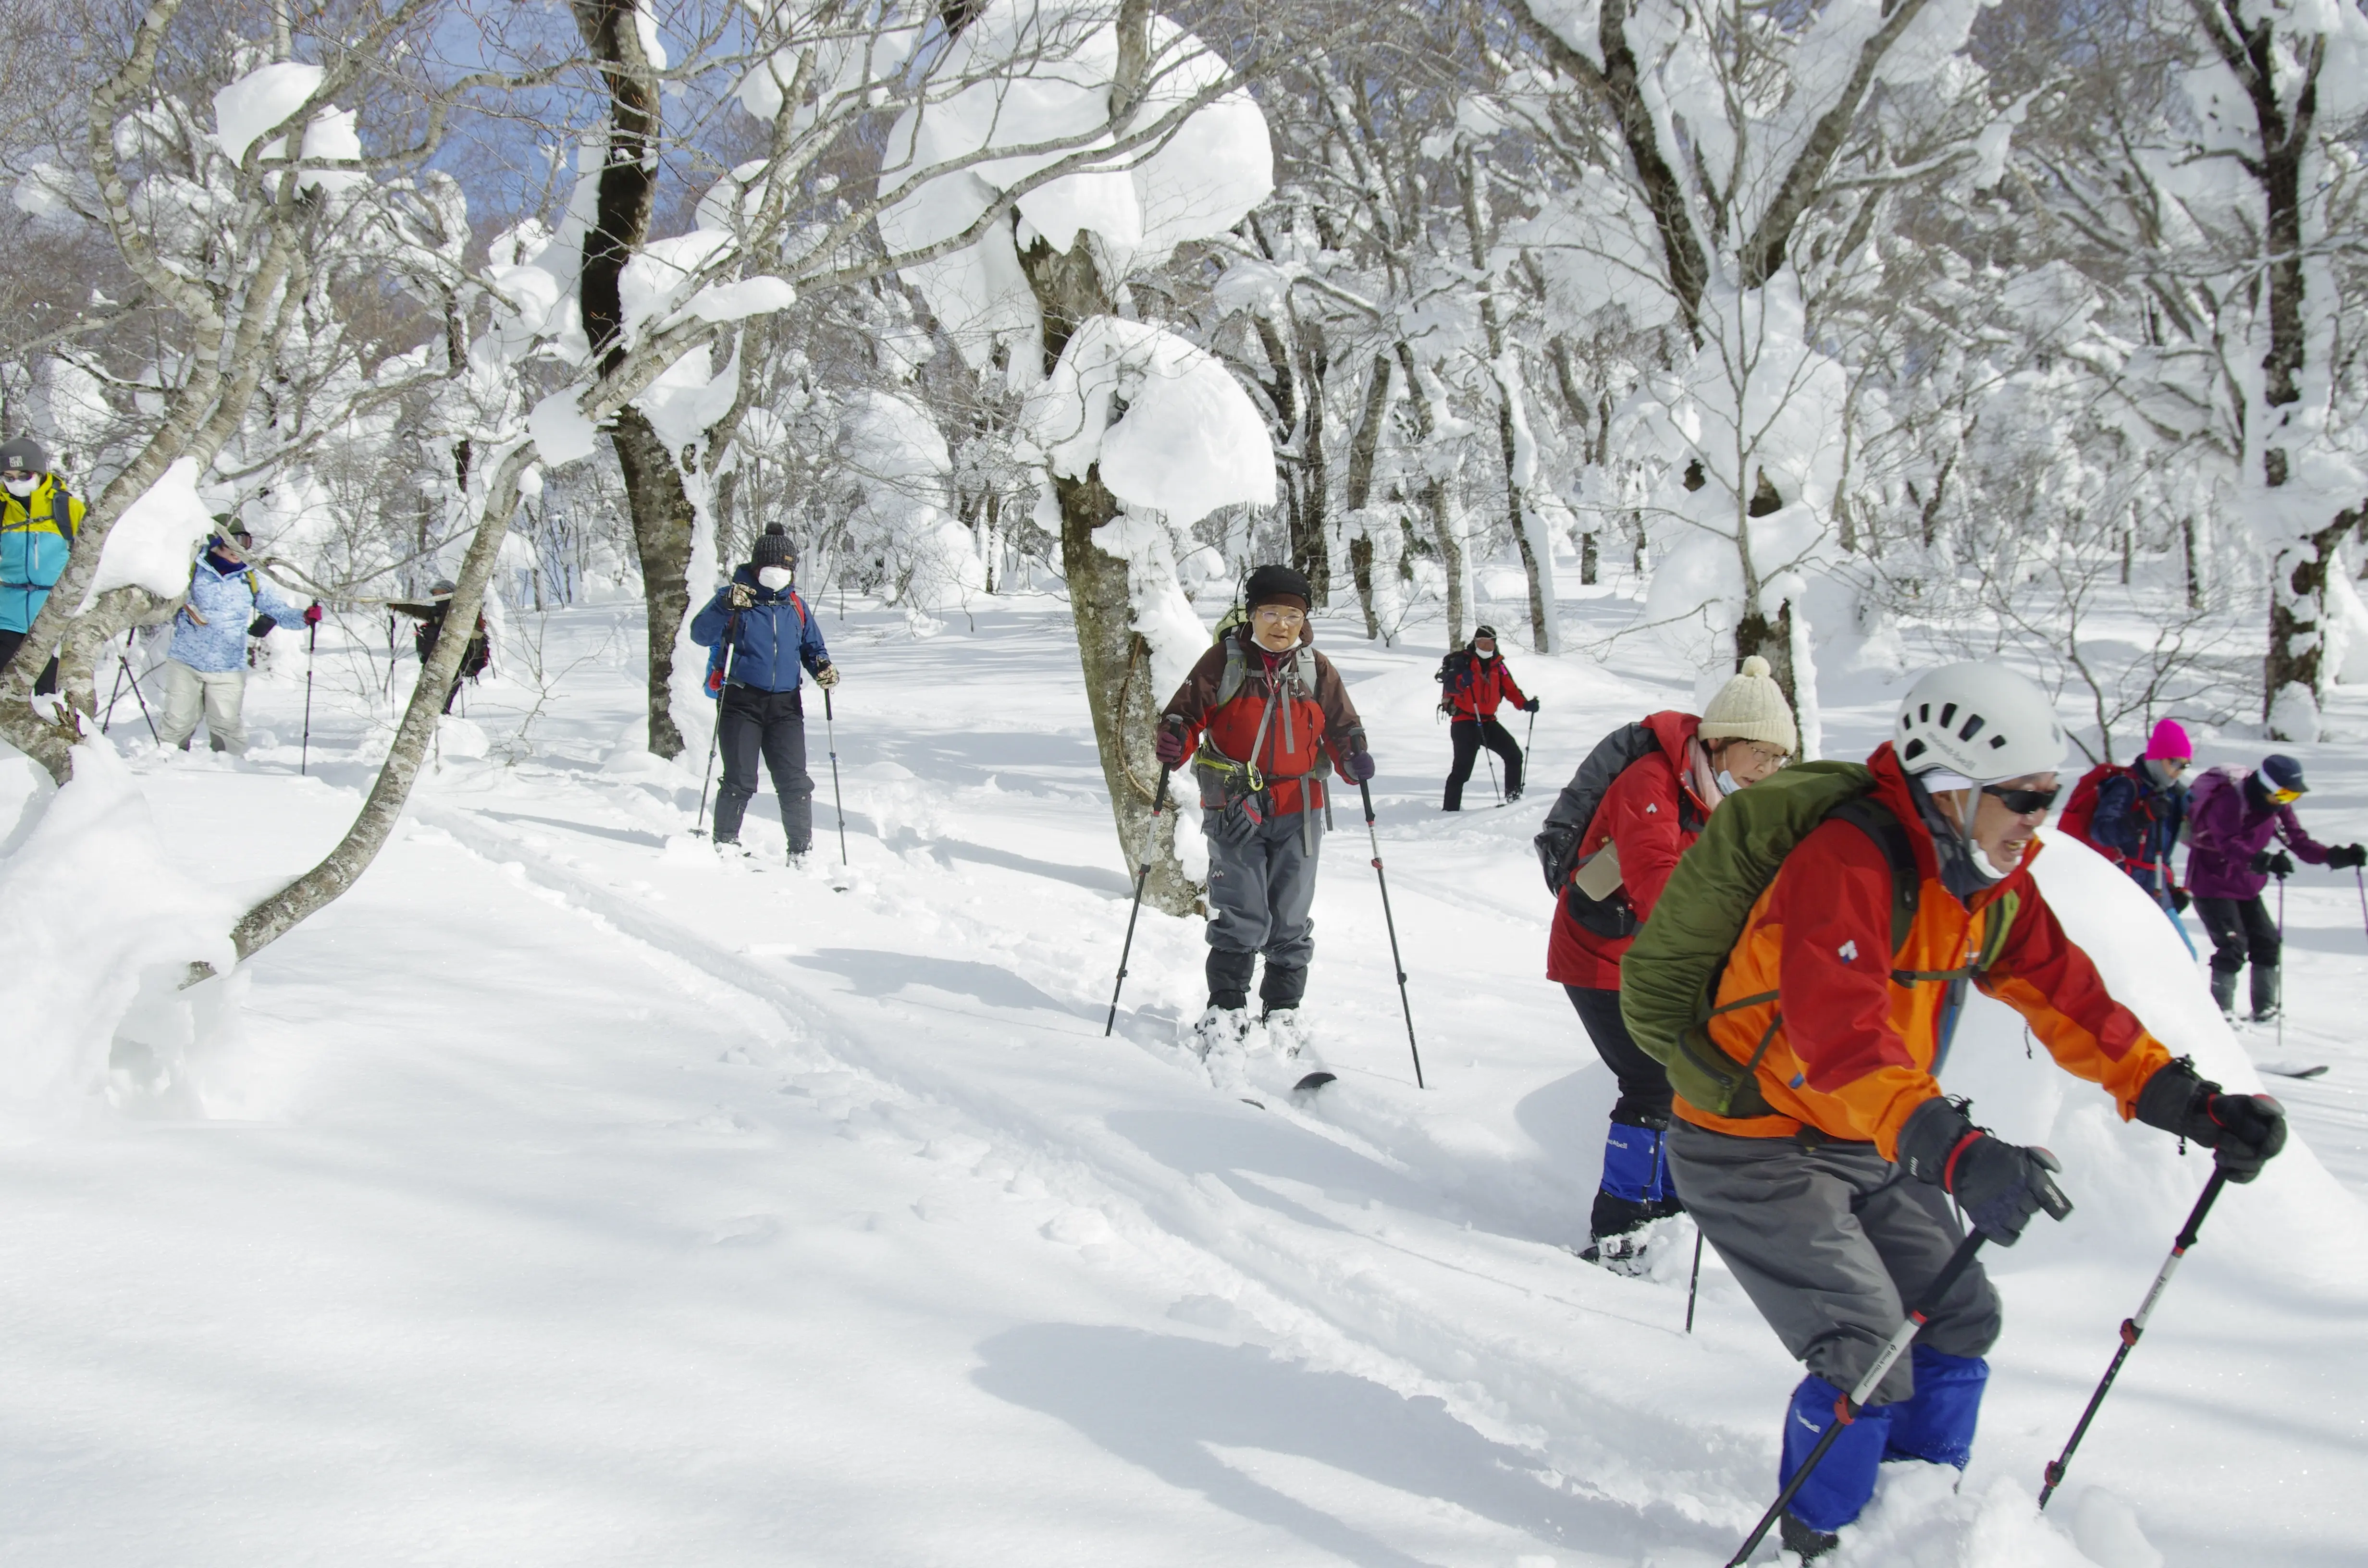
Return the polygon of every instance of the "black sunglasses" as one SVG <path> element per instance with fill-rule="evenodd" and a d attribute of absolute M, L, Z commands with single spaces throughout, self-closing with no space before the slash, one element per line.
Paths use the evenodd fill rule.
<path fill-rule="evenodd" d="M 2044 812 L 2053 808 L 2062 792 L 2061 784 L 2052 790 L 2012 788 L 1995 785 L 1984 786 L 1981 792 L 1998 799 L 2011 813 L 2023 814 Z"/>

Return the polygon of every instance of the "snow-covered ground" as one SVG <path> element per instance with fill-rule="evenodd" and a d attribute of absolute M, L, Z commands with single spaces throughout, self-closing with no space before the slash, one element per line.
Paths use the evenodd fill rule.
<path fill-rule="evenodd" d="M 1061 606 L 1022 598 L 915 642 L 900 613 L 830 608 L 850 869 L 839 873 L 825 736 L 814 714 L 818 864 L 784 869 L 761 794 L 746 834 L 770 863 L 726 868 L 688 834 L 700 778 L 640 751 L 638 619 L 610 607 L 556 613 L 472 696 L 398 838 L 354 891 L 233 978 L 143 1013 L 103 1099 L 31 1101 L 0 1142 L 0 1559 L 82 1564 L 537 1563 L 1683 1565 L 1721 1563 L 1772 1490 L 1778 1414 L 1798 1373 L 1713 1257 L 1689 1337 L 1682 1248 L 1652 1281 L 1612 1278 L 1577 1261 L 1612 1087 L 1543 964 L 1548 904 L 1528 844 L 1551 792 L 1610 725 L 1692 693 L 1642 642 L 1513 668 L 1543 700 L 1530 800 L 1441 817 L 1434 641 L 1383 651 L 1336 617 L 1319 627 L 1375 737 L 1381 830 L 1429 1088 L 1416 1089 L 1361 823 L 1343 809 L 1326 860 L 1310 1009 L 1338 1081 L 1308 1104 L 1216 1088 L 1175 1040 L 1201 999 L 1200 926 L 1145 913 L 1114 1039 L 1101 1036 L 1131 885 L 1111 831 Z M 2206 1171 L 2023 1050 L 2020 1025 L 1983 1003 L 1949 1070 L 2000 1131 L 2055 1145 L 2078 1212 L 1989 1261 L 2010 1309 L 1975 1462 L 1954 1498 L 1944 1471 L 1893 1474 L 1845 1564 L 2334 1564 L 2360 1559 L 2352 1507 L 2367 1480 L 2368 1103 L 2358 1015 L 2368 943 L 2356 889 L 2306 869 L 2289 896 L 2288 1033 L 2231 1042 L 2168 926 L 2061 846 L 2042 865 L 2142 1014 L 2209 1068 L 2241 1079 L 2240 1051 L 2332 1064 L 2316 1084 L 2277 1083 L 2304 1136 L 2268 1178 L 2223 1199 L 2044 1522 L 2029 1501 Z M 206 885 L 249 893 L 311 864 L 350 820 L 382 739 L 384 650 L 322 653 L 309 778 L 296 776 L 302 655 L 282 638 L 249 719 L 275 734 L 244 763 L 154 753 L 127 698 L 113 726 L 171 861 Z M 2368 705 L 2339 699 L 2304 816 L 2328 838 L 2368 837 Z M 1836 671 L 1823 687 L 1828 751 L 1861 755 L 1884 725 L 1878 677 Z M 1573 597 L 1565 624 L 1600 635 L 1634 607 Z M 2251 760 L 2260 744 L 2226 740 L 2205 761 Z"/>

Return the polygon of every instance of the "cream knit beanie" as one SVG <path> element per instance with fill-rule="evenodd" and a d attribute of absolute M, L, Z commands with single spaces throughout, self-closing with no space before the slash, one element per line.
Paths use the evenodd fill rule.
<path fill-rule="evenodd" d="M 1720 739 L 1739 738 L 1782 748 L 1789 755 L 1798 749 L 1798 735 L 1794 719 L 1768 662 L 1758 654 L 1745 658 L 1740 672 L 1726 682 L 1705 707 L 1697 737 L 1706 745 Z"/>

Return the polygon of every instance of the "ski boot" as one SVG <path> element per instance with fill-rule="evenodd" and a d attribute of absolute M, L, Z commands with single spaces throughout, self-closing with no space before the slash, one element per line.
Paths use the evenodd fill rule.
<path fill-rule="evenodd" d="M 1630 1278 L 1645 1278 L 1650 1273 L 1649 1232 L 1640 1230 L 1610 1236 L 1591 1238 L 1588 1245 L 1578 1254 L 1581 1260 L 1602 1267 L 1611 1272 Z"/>
<path fill-rule="evenodd" d="M 1251 1024 L 1246 1006 L 1225 1006 L 1211 1004 L 1190 1028 L 1190 1043 L 1194 1053 L 1205 1061 L 1215 1055 L 1239 1052 Z"/>
<path fill-rule="evenodd" d="M 1292 1076 L 1291 1086 L 1294 1092 L 1310 1092 L 1336 1080 L 1337 1075 L 1327 1069 L 1313 1047 L 1313 1031 L 1302 1018 L 1297 1007 L 1277 1007 L 1267 1010 L 1260 1021 L 1266 1032 L 1269 1048 Z"/>
<path fill-rule="evenodd" d="M 2213 998 L 2225 1020 L 2232 1025 L 2237 1021 L 2236 1007 L 2237 974 L 2232 971 L 2226 971 L 2215 968 L 2211 971 L 2210 987 Z"/>
<path fill-rule="evenodd" d="M 2250 983 L 2251 1018 L 2255 1024 L 2272 1024 L 2278 1019 L 2281 1010 L 2281 968 L 2276 965 L 2266 965 L 2256 962 L 2251 967 Z"/>
<path fill-rule="evenodd" d="M 1838 1534 L 1818 1530 L 1800 1519 L 1788 1507 L 1780 1518 L 1780 1540 L 1783 1550 L 1796 1553 L 1804 1565 L 1833 1551 L 1839 1544 Z"/>

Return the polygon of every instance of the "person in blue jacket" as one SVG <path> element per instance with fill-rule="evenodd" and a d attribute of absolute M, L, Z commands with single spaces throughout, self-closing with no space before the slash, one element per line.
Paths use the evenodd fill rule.
<path fill-rule="evenodd" d="M 712 829 L 713 843 L 736 848 L 746 807 L 756 792 L 760 755 L 779 797 L 791 865 L 802 864 L 811 846 L 813 782 L 807 772 L 801 671 L 811 671 L 817 686 L 828 690 L 839 680 L 814 618 L 792 587 L 794 553 L 782 526 L 775 524 L 756 541 L 750 562 L 741 566 L 692 620 L 689 635 L 696 643 L 712 649 L 706 687 L 720 699 L 717 744 L 723 760 L 723 780 L 717 797 Z"/>
<path fill-rule="evenodd" d="M 51 457 L 38 442 L 21 436 L 0 446 L 0 671 L 7 667 L 64 569 L 85 516 L 85 503 L 71 494 L 51 472 Z M 34 686 L 37 692 L 54 692 L 58 662 L 52 657 Z"/>
<path fill-rule="evenodd" d="M 245 559 L 252 536 L 233 523 L 210 538 L 193 568 L 185 603 L 173 620 L 173 637 L 160 675 L 165 695 L 159 728 L 159 744 L 187 750 L 202 713 L 212 751 L 242 756 L 248 743 L 243 719 L 246 643 L 251 622 L 261 617 L 272 622 L 266 631 L 320 620 L 321 606 L 300 607 L 280 596 Z"/>

